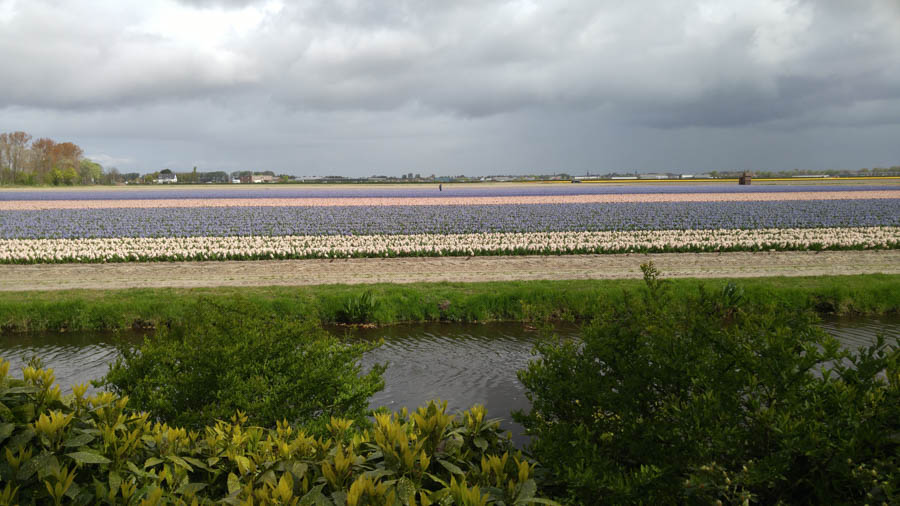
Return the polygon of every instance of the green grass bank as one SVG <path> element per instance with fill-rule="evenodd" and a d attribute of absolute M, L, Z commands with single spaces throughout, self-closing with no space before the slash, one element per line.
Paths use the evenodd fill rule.
<path fill-rule="evenodd" d="M 287 317 L 314 318 L 325 324 L 338 322 L 388 324 L 410 322 L 447 321 L 477 322 L 503 320 L 557 319 L 568 315 L 577 319 L 590 318 L 601 304 L 619 300 L 643 286 L 643 280 L 571 280 L 468 283 L 438 283 L 312 286 L 296 287 L 233 287 L 183 289 L 151 289 L 0 292 L 0 332 L 37 332 L 104 331 L 135 328 L 149 328 L 190 318 L 191 303 L 202 296 L 215 302 L 240 297 L 248 309 L 283 314 Z M 900 313 L 900 275 L 857 275 L 822 277 L 775 277 L 732 280 L 742 287 L 749 301 L 772 301 L 787 307 L 814 310 L 822 314 L 849 315 L 875 315 Z M 672 279 L 675 293 L 695 294 L 698 284 L 714 291 L 727 283 L 728 279 Z"/>

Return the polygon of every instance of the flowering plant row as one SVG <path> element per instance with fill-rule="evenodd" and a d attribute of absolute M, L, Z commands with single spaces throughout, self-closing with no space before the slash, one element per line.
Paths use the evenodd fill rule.
<path fill-rule="evenodd" d="M 601 231 L 579 232 L 478 233 L 465 234 L 355 235 L 234 236 L 224 237 L 135 237 L 56 239 L 0 239 L 0 263 L 108 262 L 147 261 L 283 259 L 418 256 L 440 256 L 625 253 L 630 252 L 698 252 L 784 250 L 900 249 L 900 227 L 876 227 L 729 229 Z"/>
<path fill-rule="evenodd" d="M 71 189 L 0 191 L 0 201 L 46 201 L 69 200 L 94 201 L 101 200 L 178 199 L 328 198 L 418 198 L 441 197 L 500 197 L 523 196 L 662 194 L 734 193 L 739 194 L 774 193 L 794 194 L 800 192 L 866 192 L 897 191 L 897 183 L 833 185 L 807 184 L 740 186 L 730 183 L 705 183 L 681 182 L 674 184 L 573 184 L 444 185 L 440 191 L 437 184 L 389 186 L 371 185 L 248 186 L 244 185 L 201 187 L 195 186 L 173 187 L 151 187 Z"/>
<path fill-rule="evenodd" d="M 348 206 L 214 207 L 180 208 L 60 209 L 33 211 L 0 211 L 0 239 L 28 239 L 146 237 L 369 235 L 463 234 L 509 232 L 524 233 L 635 230 L 806 228 L 900 226 L 900 198 L 893 199 L 726 202 L 661 202 L 566 204 L 447 205 Z"/>

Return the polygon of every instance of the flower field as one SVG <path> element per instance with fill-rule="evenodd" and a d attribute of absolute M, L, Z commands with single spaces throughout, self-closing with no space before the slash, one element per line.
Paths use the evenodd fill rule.
<path fill-rule="evenodd" d="M 3 240 L 0 252 L 0 262 L 11 263 L 160 261 L 165 260 L 230 260 L 422 256 L 620 253 L 631 252 L 691 252 L 849 249 L 883 249 L 900 247 L 900 227 L 855 227 L 851 228 L 828 228 L 680 230 L 611 231 L 599 232 L 495 233 L 394 235 L 387 234 L 346 236 L 338 235 L 290 236 L 171 237 L 144 238 L 140 237 L 84 239 L 23 239 Z"/>
<path fill-rule="evenodd" d="M 106 200 L 182 199 L 261 198 L 392 198 L 501 197 L 570 195 L 594 195 L 725 194 L 789 193 L 795 195 L 808 192 L 898 191 L 900 185 L 894 183 L 861 185 L 857 184 L 835 185 L 829 184 L 740 186 L 732 184 L 703 184 L 675 182 L 667 184 L 616 184 L 612 185 L 578 184 L 449 185 L 439 192 L 436 185 L 395 186 L 365 185 L 301 186 L 255 186 L 239 185 L 209 188 L 193 186 L 175 187 L 143 187 L 123 189 L 45 190 L 32 190 L 0 191 L 0 201 L 48 201 L 71 200 L 85 201 Z"/>
<path fill-rule="evenodd" d="M 88 262 L 475 255 L 853 249 L 900 249 L 900 191 L 897 186 L 842 187 L 727 187 L 728 191 L 708 191 L 710 187 L 658 187 L 676 191 L 634 192 L 652 187 L 554 186 L 488 187 L 448 190 L 444 196 L 424 196 L 420 187 L 400 196 L 400 189 L 386 188 L 328 190 L 276 189 L 171 190 L 43 192 L 0 192 L 0 263 Z"/>

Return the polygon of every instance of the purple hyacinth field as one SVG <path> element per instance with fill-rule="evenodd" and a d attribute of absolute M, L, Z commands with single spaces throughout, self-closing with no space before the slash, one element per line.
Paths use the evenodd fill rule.
<path fill-rule="evenodd" d="M 434 255 L 599 253 L 659 251 L 702 251 L 897 248 L 900 243 L 900 185 L 805 185 L 795 186 L 679 185 L 675 186 L 560 184 L 434 188 L 345 186 L 328 188 L 234 188 L 122 189 L 0 192 L 0 262 L 12 263 L 281 258 Z M 164 241 L 180 240 L 178 247 Z"/>

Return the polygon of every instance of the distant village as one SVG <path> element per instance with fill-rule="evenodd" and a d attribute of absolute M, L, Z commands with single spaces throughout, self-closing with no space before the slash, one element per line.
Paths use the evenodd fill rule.
<path fill-rule="evenodd" d="M 398 176 L 376 175 L 365 177 L 350 177 L 334 175 L 297 176 L 266 171 L 241 170 L 229 172 L 223 171 L 200 171 L 196 166 L 187 171 L 167 169 L 146 173 L 132 172 L 122 173 L 115 167 L 104 167 L 85 156 L 82 148 L 71 142 L 61 142 L 48 138 L 35 138 L 23 131 L 0 132 L 0 185 L 34 186 L 113 185 L 219 184 L 338 183 L 375 184 L 509 182 L 565 182 L 576 183 L 597 180 L 609 181 L 622 180 L 690 180 L 739 179 L 742 184 L 748 184 L 756 178 L 900 177 L 900 166 L 839 170 L 752 171 L 733 169 L 696 173 L 688 169 L 651 172 L 638 168 L 631 168 L 617 172 L 599 173 L 552 172 L 530 175 L 493 175 L 481 176 L 425 174 L 410 172 Z"/>
<path fill-rule="evenodd" d="M 900 176 L 900 165 L 887 168 L 848 170 L 802 171 L 714 171 L 696 174 L 669 172 L 662 173 L 618 172 L 598 174 L 588 173 L 577 175 L 561 173 L 538 175 L 498 175 L 476 176 L 457 175 L 453 176 L 423 175 L 419 173 L 408 173 L 398 176 L 374 175 L 366 177 L 352 177 L 328 175 L 298 176 L 283 174 L 277 174 L 272 171 L 199 172 L 195 169 L 190 172 L 175 172 L 168 169 L 150 174 L 127 173 L 121 175 L 127 184 L 239 184 L 308 183 L 368 183 L 372 184 L 417 183 L 464 183 L 487 182 L 587 182 L 597 180 L 611 181 L 620 180 L 694 180 L 754 178 L 796 178 L 800 179 L 841 177 Z"/>

